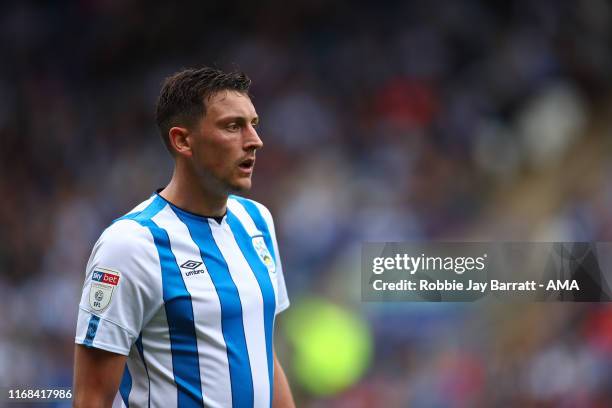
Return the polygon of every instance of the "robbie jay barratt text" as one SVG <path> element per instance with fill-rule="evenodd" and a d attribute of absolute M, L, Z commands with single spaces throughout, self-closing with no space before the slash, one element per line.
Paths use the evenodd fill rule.
<path fill-rule="evenodd" d="M 541 287 L 547 290 L 580 290 L 579 286 L 576 280 L 549 280 L 547 284 L 539 283 L 533 280 L 520 282 L 507 282 L 496 280 L 492 280 L 489 282 L 480 282 L 469 280 L 466 288 L 465 283 L 454 280 L 442 280 L 430 281 L 423 279 L 416 281 L 403 280 L 395 282 L 385 282 L 381 280 L 375 280 L 373 283 L 373 289 L 377 291 L 412 291 L 416 290 L 427 291 L 431 290 L 444 291 L 478 291 L 483 293 L 488 289 L 491 291 L 534 291 Z"/>

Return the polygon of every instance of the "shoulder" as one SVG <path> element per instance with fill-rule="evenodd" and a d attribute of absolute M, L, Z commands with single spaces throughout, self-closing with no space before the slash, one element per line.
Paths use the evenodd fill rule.
<path fill-rule="evenodd" d="M 228 206 L 231 211 L 246 212 L 252 220 L 258 225 L 264 222 L 272 230 L 274 226 L 273 219 L 271 213 L 267 207 L 257 201 L 234 195 L 231 195 L 228 200 Z"/>
<path fill-rule="evenodd" d="M 235 195 L 231 195 L 228 200 L 228 204 L 230 208 L 236 205 L 242 205 L 249 214 L 253 213 L 257 214 L 258 213 L 262 216 L 267 219 L 271 219 L 272 217 L 271 213 L 268 208 L 264 205 L 254 200 L 239 196 Z"/>
<path fill-rule="evenodd" d="M 126 218 L 117 220 L 104 230 L 94 248 L 94 252 L 102 251 L 106 254 L 122 257 L 126 256 L 131 257 L 143 252 L 147 252 L 154 248 L 153 238 L 148 229 L 133 219 Z"/>
<path fill-rule="evenodd" d="M 150 277 L 157 277 L 160 265 L 159 257 L 153 236 L 147 228 L 142 226 L 136 221 L 129 219 L 123 219 L 112 223 L 102 234 L 94 246 L 87 267 L 88 280 L 95 269 L 102 268 L 118 272 L 124 276 L 123 281 L 132 282 L 127 284 L 128 286 L 139 285 L 134 282 L 143 279 L 151 284 Z M 119 290 L 125 292 L 126 288 Z M 161 286 L 159 282 L 155 286 Z M 125 282 L 122 286 L 126 286 Z"/>
<path fill-rule="evenodd" d="M 133 250 L 152 241 L 152 236 L 148 229 L 138 221 L 138 216 L 154 202 L 156 196 L 152 196 L 139 204 L 127 213 L 119 218 L 115 219 L 102 233 L 95 246 L 103 245 L 109 247 L 115 247 L 119 250 L 128 251 Z"/>

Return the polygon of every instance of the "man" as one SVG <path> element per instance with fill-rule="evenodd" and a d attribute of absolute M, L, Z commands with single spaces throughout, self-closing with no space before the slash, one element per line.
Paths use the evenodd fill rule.
<path fill-rule="evenodd" d="M 275 316 L 289 306 L 272 218 L 264 205 L 230 194 L 250 189 L 256 150 L 263 146 L 256 130 L 259 118 L 247 93 L 251 82 L 243 73 L 227 73 L 210 68 L 184 70 L 165 80 L 157 106 L 157 120 L 163 139 L 175 162 L 174 173 L 169 184 L 108 227 L 95 245 L 88 263 L 77 324 L 75 361 L 74 404 L 78 407 L 110 407 L 118 388 L 125 406 L 134 407 L 294 407 L 287 380 L 274 352 L 273 331 Z"/>

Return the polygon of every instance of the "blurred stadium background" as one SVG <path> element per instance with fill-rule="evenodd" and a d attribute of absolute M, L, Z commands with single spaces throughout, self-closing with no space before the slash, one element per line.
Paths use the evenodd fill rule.
<path fill-rule="evenodd" d="M 471 407 L 475 406 L 612 407 L 612 304 L 510 304 L 484 308 L 476 304 L 367 304 L 360 301 L 359 254 L 361 241 L 424 240 L 603 241 L 612 239 L 612 8 L 608 1 L 515 1 L 501 2 L 438 0 L 407 2 L 328 2 L 324 1 L 157 4 L 107 0 L 84 0 L 75 2 L 10 1 L 0 4 L 0 315 L 0 385 L 71 385 L 74 326 L 85 263 L 95 239 L 110 221 L 168 182 L 171 164 L 154 124 L 153 107 L 163 78 L 181 67 L 202 64 L 241 68 L 253 79 L 254 101 L 262 120 L 261 133 L 265 146 L 259 156 L 251 197 L 266 204 L 275 216 L 292 307 L 277 320 L 277 346 L 300 407 Z"/>

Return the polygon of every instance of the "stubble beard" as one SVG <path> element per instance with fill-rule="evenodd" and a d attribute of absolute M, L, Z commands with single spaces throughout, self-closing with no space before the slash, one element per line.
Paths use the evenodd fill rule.
<path fill-rule="evenodd" d="M 244 193 L 250 190 L 252 186 L 252 181 L 251 177 L 248 178 L 248 182 L 241 182 L 241 180 L 235 180 L 220 179 L 209 173 L 204 176 L 203 184 L 205 189 L 217 195 L 226 197 L 230 195 Z"/>

